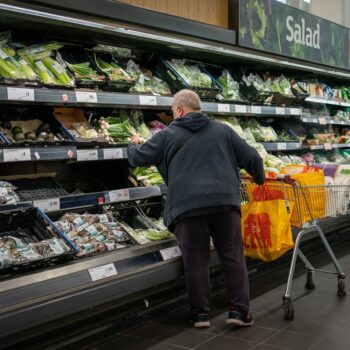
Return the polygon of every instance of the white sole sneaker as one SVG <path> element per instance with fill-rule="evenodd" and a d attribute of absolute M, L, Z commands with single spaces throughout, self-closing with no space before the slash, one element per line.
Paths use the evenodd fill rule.
<path fill-rule="evenodd" d="M 251 326 L 254 325 L 254 320 L 253 320 L 250 322 L 243 322 L 242 320 L 236 319 L 227 319 L 226 322 L 226 324 L 234 326 L 245 327 Z"/>

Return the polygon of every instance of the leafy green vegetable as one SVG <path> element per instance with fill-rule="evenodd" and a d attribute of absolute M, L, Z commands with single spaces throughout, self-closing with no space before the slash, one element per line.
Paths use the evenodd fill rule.
<path fill-rule="evenodd" d="M 241 101 L 242 99 L 240 95 L 239 88 L 239 84 L 235 81 L 234 80 L 229 72 L 225 69 L 222 73 L 218 80 L 222 87 L 222 92 L 216 97 L 220 100 L 225 99 L 223 100 L 236 101 Z"/>
<path fill-rule="evenodd" d="M 133 168 L 132 172 L 135 177 L 146 186 L 156 186 L 164 184 L 164 181 L 162 177 L 155 167 L 143 168 L 145 167 L 138 167 L 134 169 Z"/>

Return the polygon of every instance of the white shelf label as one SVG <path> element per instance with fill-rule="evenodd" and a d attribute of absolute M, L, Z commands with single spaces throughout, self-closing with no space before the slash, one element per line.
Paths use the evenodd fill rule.
<path fill-rule="evenodd" d="M 326 125 L 327 123 L 326 119 L 324 118 L 319 118 L 319 124 L 322 125 Z"/>
<path fill-rule="evenodd" d="M 107 149 L 103 149 L 104 158 L 105 160 L 112 159 L 122 159 L 123 157 L 123 149 L 121 148 L 105 148 Z"/>
<path fill-rule="evenodd" d="M 315 118 L 313 118 L 312 121 L 314 123 L 318 123 L 318 120 Z"/>
<path fill-rule="evenodd" d="M 227 113 L 231 112 L 230 111 L 230 105 L 228 104 L 217 104 L 217 108 L 218 112 Z"/>
<path fill-rule="evenodd" d="M 301 109 L 297 108 L 290 108 L 290 114 L 293 115 L 301 115 L 302 112 Z"/>
<path fill-rule="evenodd" d="M 33 205 L 38 208 L 45 212 L 59 211 L 60 209 L 60 199 L 58 198 L 52 198 L 48 199 L 38 200 L 33 201 Z"/>
<path fill-rule="evenodd" d="M 328 143 L 326 143 L 322 146 L 324 146 L 324 150 L 331 150 L 332 148 L 332 144 Z"/>
<path fill-rule="evenodd" d="M 98 150 L 96 149 L 87 149 L 85 150 L 77 150 L 77 161 L 91 161 L 98 160 Z"/>
<path fill-rule="evenodd" d="M 276 108 L 276 115 L 285 115 L 286 113 L 286 112 L 285 108 L 277 107 Z"/>
<path fill-rule="evenodd" d="M 334 149 L 339 148 L 339 145 L 337 144 L 333 144 L 332 147 Z"/>
<path fill-rule="evenodd" d="M 34 89 L 24 88 L 15 88 L 9 87 L 7 88 L 8 98 L 9 100 L 28 101 L 34 101 L 35 99 Z"/>
<path fill-rule="evenodd" d="M 168 248 L 160 250 L 160 253 L 163 259 L 164 260 L 168 260 L 177 257 L 181 256 L 181 250 L 179 246 L 175 246 L 175 247 Z"/>
<path fill-rule="evenodd" d="M 285 143 L 277 143 L 277 149 L 280 150 L 286 150 L 287 148 L 287 144 Z"/>
<path fill-rule="evenodd" d="M 310 145 L 310 150 L 314 150 L 318 148 L 318 145 Z"/>
<path fill-rule="evenodd" d="M 262 113 L 261 108 L 260 106 L 251 106 L 251 112 L 254 114 L 260 114 Z"/>
<path fill-rule="evenodd" d="M 4 149 L 3 152 L 4 162 L 11 162 L 26 161 L 30 161 L 31 159 L 31 153 L 29 148 L 16 148 L 12 149 Z"/>
<path fill-rule="evenodd" d="M 130 198 L 129 190 L 127 189 L 121 189 L 123 190 L 119 190 L 109 191 L 109 194 L 110 202 L 117 202 L 127 200 L 131 199 Z"/>
<path fill-rule="evenodd" d="M 112 263 L 93 268 L 88 269 L 88 271 L 90 275 L 92 281 L 95 281 L 103 279 L 114 276 L 116 276 L 118 273 L 113 263 Z"/>
<path fill-rule="evenodd" d="M 76 100 L 77 102 L 86 103 L 96 103 L 98 102 L 97 97 L 97 93 L 95 92 L 81 91 L 77 91 L 75 92 L 76 96 Z"/>
<path fill-rule="evenodd" d="M 235 112 L 238 113 L 247 113 L 247 106 L 243 105 L 235 105 Z"/>
<path fill-rule="evenodd" d="M 157 105 L 157 101 L 156 96 L 139 95 L 139 99 L 140 105 L 146 105 L 155 106 Z"/>

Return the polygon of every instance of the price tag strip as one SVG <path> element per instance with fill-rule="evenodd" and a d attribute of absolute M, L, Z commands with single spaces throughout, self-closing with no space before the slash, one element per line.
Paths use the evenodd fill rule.
<path fill-rule="evenodd" d="M 218 105 L 217 103 L 217 111 L 221 113 L 229 113 L 230 111 L 230 105 L 228 104 L 223 104 L 219 103 Z"/>
<path fill-rule="evenodd" d="M 76 100 L 77 102 L 86 103 L 97 103 L 98 101 L 96 92 L 81 91 L 77 91 L 75 92 L 76 96 Z"/>
<path fill-rule="evenodd" d="M 235 112 L 238 113 L 245 113 L 243 114 L 247 113 L 247 106 L 243 105 L 235 105 Z"/>
<path fill-rule="evenodd" d="M 326 125 L 327 123 L 326 118 L 319 118 L 319 124 L 322 125 Z"/>
<path fill-rule="evenodd" d="M 164 261 L 167 260 L 177 257 L 181 256 L 181 250 L 179 246 L 175 246 L 175 247 L 168 248 L 160 250 L 160 253 Z"/>
<path fill-rule="evenodd" d="M 286 112 L 285 108 L 277 107 L 276 108 L 276 115 L 285 115 L 286 113 Z"/>
<path fill-rule="evenodd" d="M 38 208 L 45 212 L 49 212 L 58 211 L 60 210 L 60 198 L 50 198 L 52 199 L 47 199 L 37 200 L 33 201 L 33 206 Z"/>
<path fill-rule="evenodd" d="M 290 108 L 290 114 L 293 115 L 300 115 L 302 114 L 302 110 L 298 108 Z"/>
<path fill-rule="evenodd" d="M 104 265 L 97 267 L 88 269 L 88 272 L 90 276 L 92 281 L 95 281 L 103 279 L 114 276 L 116 276 L 118 273 L 113 263 L 111 263 L 109 264 Z"/>
<path fill-rule="evenodd" d="M 112 159 L 122 159 L 124 158 L 123 153 L 123 149 L 121 148 L 105 148 L 107 149 L 103 149 L 103 156 L 105 160 Z"/>
<path fill-rule="evenodd" d="M 261 107 L 259 106 L 251 106 L 251 112 L 254 114 L 261 114 L 262 112 Z"/>
<path fill-rule="evenodd" d="M 98 150 L 96 149 L 85 149 L 83 150 L 77 150 L 77 161 L 93 161 L 98 160 Z"/>
<path fill-rule="evenodd" d="M 156 106 L 157 105 L 157 101 L 156 96 L 139 95 L 139 99 L 140 105 L 152 106 Z"/>
<path fill-rule="evenodd" d="M 277 149 L 280 150 L 287 150 L 287 143 L 277 143 Z"/>
<path fill-rule="evenodd" d="M 4 149 L 3 152 L 4 162 L 11 162 L 26 161 L 30 161 L 31 159 L 31 155 L 30 148 L 15 148 L 11 149 Z"/>
<path fill-rule="evenodd" d="M 120 190 L 108 191 L 110 203 L 111 202 L 116 202 L 125 201 L 130 199 L 130 194 L 128 189 L 124 189 Z"/>
<path fill-rule="evenodd" d="M 27 101 L 35 101 L 35 96 L 34 89 L 24 88 L 17 88 L 9 87 L 7 88 L 8 100 Z"/>

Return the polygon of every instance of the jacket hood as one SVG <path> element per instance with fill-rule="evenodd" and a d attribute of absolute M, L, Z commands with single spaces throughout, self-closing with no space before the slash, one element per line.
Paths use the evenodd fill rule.
<path fill-rule="evenodd" d="M 183 117 L 177 119 L 171 123 L 171 125 L 188 129 L 192 131 L 192 132 L 196 132 L 203 128 L 206 124 L 207 125 L 211 118 L 210 118 L 206 115 L 202 113 L 198 113 L 192 112 L 194 113 L 190 113 Z"/>

